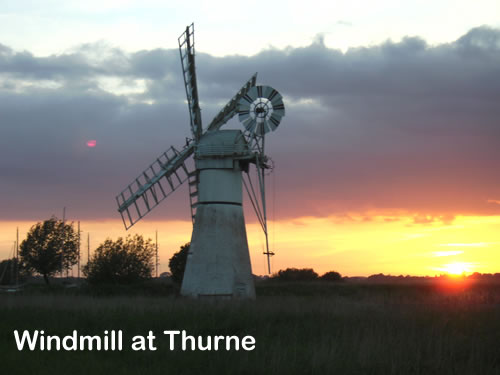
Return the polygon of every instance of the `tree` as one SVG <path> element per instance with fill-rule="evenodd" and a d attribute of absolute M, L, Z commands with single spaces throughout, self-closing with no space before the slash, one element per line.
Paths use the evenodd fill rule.
<path fill-rule="evenodd" d="M 181 246 L 179 252 L 175 253 L 169 261 L 169 266 L 171 273 L 171 277 L 174 282 L 180 283 L 182 282 L 185 269 L 186 265 L 187 258 L 190 246 L 189 242 Z"/>
<path fill-rule="evenodd" d="M 327 272 L 320 277 L 320 280 L 325 281 L 341 281 L 342 279 L 342 277 L 340 273 L 335 271 L 331 271 Z"/>
<path fill-rule="evenodd" d="M 278 274 L 273 275 L 272 279 L 277 279 L 283 281 L 310 281 L 317 280 L 318 274 L 312 269 L 308 269 L 286 268 L 288 269 L 278 271 Z"/>
<path fill-rule="evenodd" d="M 146 279 L 151 278 L 154 267 L 155 246 L 150 239 L 146 240 L 139 234 L 134 236 L 129 236 L 125 239 L 119 237 L 115 242 L 108 238 L 96 250 L 88 264 L 83 267 L 83 273 L 87 278 L 90 283 L 115 283 L 126 284 L 140 281 Z"/>
<path fill-rule="evenodd" d="M 55 216 L 31 227 L 26 239 L 20 244 L 20 255 L 22 266 L 29 272 L 33 271 L 43 276 L 46 283 L 49 284 L 49 277 L 60 271 L 68 270 L 72 266 L 78 262 L 78 236 L 73 227 L 73 223 L 69 224 L 57 219 Z"/>

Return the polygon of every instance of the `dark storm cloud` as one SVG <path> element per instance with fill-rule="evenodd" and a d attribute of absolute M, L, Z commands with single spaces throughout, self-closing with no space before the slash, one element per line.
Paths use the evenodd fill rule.
<path fill-rule="evenodd" d="M 500 199 L 498 166 L 500 155 L 500 30 L 483 27 L 474 29 L 452 43 L 433 46 L 418 38 L 406 38 L 397 43 L 389 41 L 375 46 L 351 49 L 343 53 L 325 46 L 321 38 L 304 48 L 269 49 L 253 56 L 215 57 L 202 52 L 197 54 L 197 70 L 204 123 L 208 123 L 221 107 L 255 71 L 259 72 L 258 82 L 276 87 L 284 96 L 287 113 L 279 130 L 268 137 L 268 152 L 276 162 L 276 203 L 279 216 L 323 215 L 382 210 L 408 211 L 417 218 L 451 217 L 458 214 L 499 214 L 500 206 L 490 202 Z M 0 173 L 1 219 L 40 219 L 67 206 L 80 218 L 115 218 L 114 196 L 171 144 L 181 148 L 189 134 L 188 117 L 178 51 L 159 49 L 129 53 L 101 44 L 83 45 L 59 56 L 37 57 L 28 52 L 19 52 L 0 44 Z M 152 217 L 187 218 L 187 196 L 181 190 Z M 84 145 L 88 139 L 97 139 L 97 147 L 91 150 Z M 119 91 L 143 86 L 143 92 Z M 111 79 L 114 91 L 102 83 Z"/>

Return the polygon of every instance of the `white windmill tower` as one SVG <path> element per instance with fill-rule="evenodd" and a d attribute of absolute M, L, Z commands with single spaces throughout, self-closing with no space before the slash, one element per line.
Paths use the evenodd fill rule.
<path fill-rule="evenodd" d="M 266 238 L 266 253 L 270 272 L 269 257 L 274 254 L 269 250 L 267 238 L 267 221 L 265 191 L 265 170 L 270 168 L 268 157 L 264 154 L 265 134 L 276 129 L 285 113 L 282 97 L 276 90 L 266 86 L 255 86 L 257 73 L 251 77 L 204 130 L 202 126 L 195 69 L 194 36 L 194 25 L 190 24 L 179 38 L 179 47 L 190 117 L 191 132 L 193 137 L 181 151 L 171 147 L 161 155 L 138 177 L 116 197 L 120 214 L 127 230 L 180 186 L 183 182 L 188 181 L 193 227 L 191 243 L 181 289 L 181 295 L 194 297 L 237 298 L 255 298 L 255 294 L 242 205 L 242 185 L 246 189 Z M 237 113 L 246 130 L 221 130 L 222 126 Z M 256 166 L 259 192 L 255 192 L 249 173 L 250 163 Z M 193 154 L 195 169 L 189 172 L 185 162 Z"/>

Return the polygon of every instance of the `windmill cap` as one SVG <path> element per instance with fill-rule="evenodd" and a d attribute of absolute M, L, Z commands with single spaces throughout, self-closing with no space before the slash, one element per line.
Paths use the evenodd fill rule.
<path fill-rule="evenodd" d="M 217 130 L 219 131 L 206 132 L 200 139 L 197 145 L 196 153 L 196 157 L 224 157 L 241 156 L 249 153 L 248 145 L 241 130 Z"/>

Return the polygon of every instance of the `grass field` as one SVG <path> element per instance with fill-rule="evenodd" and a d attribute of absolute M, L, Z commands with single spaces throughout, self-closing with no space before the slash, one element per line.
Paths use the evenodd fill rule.
<path fill-rule="evenodd" d="M 251 302 L 229 302 L 205 303 L 181 299 L 172 294 L 162 297 L 161 289 L 147 296 L 138 288 L 130 295 L 106 289 L 94 294 L 87 290 L 36 289 L 17 295 L 0 295 L 0 346 L 2 374 L 345 374 L 500 374 L 500 284 L 450 285 L 421 284 L 374 284 L 276 283 L 266 282 L 257 286 L 258 300 Z M 23 330 L 43 329 L 46 334 L 68 335 L 75 329 L 82 334 L 102 334 L 104 330 L 119 329 L 124 331 L 125 350 L 118 352 L 18 351 L 13 336 L 13 329 Z M 256 339 L 256 349 L 252 351 L 168 351 L 168 340 L 161 332 L 174 329 L 185 330 L 191 335 L 253 335 Z M 135 352 L 128 347 L 133 335 L 146 335 L 150 329 L 156 334 L 156 351 Z"/>

